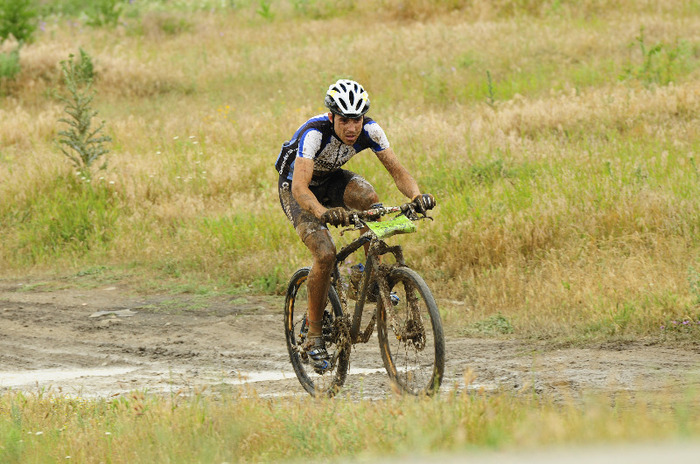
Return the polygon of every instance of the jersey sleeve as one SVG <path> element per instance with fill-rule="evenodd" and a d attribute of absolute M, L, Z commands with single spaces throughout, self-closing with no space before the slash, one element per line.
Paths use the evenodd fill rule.
<path fill-rule="evenodd" d="M 322 139 L 322 135 L 320 131 L 315 129 L 310 129 L 305 132 L 302 135 L 299 142 L 299 147 L 297 157 L 309 159 L 313 160 L 318 152 L 320 151 Z"/>
<path fill-rule="evenodd" d="M 385 133 L 381 127 L 376 122 L 372 121 L 365 125 L 364 129 L 371 140 L 370 144 L 370 148 L 375 152 L 382 151 L 390 147 L 388 139 Z"/>

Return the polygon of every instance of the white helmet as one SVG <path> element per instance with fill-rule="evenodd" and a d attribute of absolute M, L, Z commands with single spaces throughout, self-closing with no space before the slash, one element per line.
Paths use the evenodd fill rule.
<path fill-rule="evenodd" d="M 332 113 L 346 117 L 353 118 L 357 118 L 362 116 L 369 110 L 370 104 L 369 98 L 367 93 L 361 85 L 355 81 L 346 79 L 341 79 L 330 86 L 325 97 L 325 105 L 329 108 Z"/>

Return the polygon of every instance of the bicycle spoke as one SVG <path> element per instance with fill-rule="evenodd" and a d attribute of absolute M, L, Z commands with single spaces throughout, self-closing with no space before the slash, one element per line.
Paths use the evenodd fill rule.
<path fill-rule="evenodd" d="M 420 277 L 412 271 L 403 269 L 389 276 L 389 288 L 397 297 L 390 307 L 382 303 L 382 315 L 379 332 L 385 366 L 392 380 L 403 390 L 412 394 L 434 393 L 439 386 L 444 368 L 444 343 L 439 315 L 432 296 Z"/>
<path fill-rule="evenodd" d="M 308 296 L 306 281 L 308 274 L 308 267 L 298 270 L 292 278 L 288 288 L 285 309 L 285 329 L 288 349 L 293 367 L 298 378 L 303 387 L 311 394 L 315 396 L 322 395 L 332 396 L 343 385 L 348 367 L 349 348 L 347 349 L 349 337 L 347 329 L 343 330 L 347 325 L 342 318 L 342 310 L 335 290 L 331 288 L 329 295 L 329 303 L 324 313 L 323 335 L 327 350 L 332 360 L 332 368 L 320 374 L 313 369 L 308 356 L 302 347 L 305 342 L 308 331 L 308 320 L 307 316 Z"/>

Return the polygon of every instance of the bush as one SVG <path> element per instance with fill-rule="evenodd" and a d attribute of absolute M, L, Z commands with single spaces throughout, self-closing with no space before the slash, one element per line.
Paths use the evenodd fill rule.
<path fill-rule="evenodd" d="M 11 36 L 21 43 L 30 42 L 36 29 L 36 22 L 38 14 L 33 4 L 33 0 L 0 0 L 0 38 L 0 42 L 7 40 Z"/>

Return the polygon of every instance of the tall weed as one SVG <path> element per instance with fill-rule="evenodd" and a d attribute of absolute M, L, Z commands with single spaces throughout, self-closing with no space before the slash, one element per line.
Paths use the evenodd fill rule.
<path fill-rule="evenodd" d="M 93 118 L 97 115 L 97 111 L 93 109 L 92 104 L 95 93 L 92 89 L 92 85 L 95 75 L 91 57 L 84 50 L 80 49 L 80 61 L 74 62 L 74 55 L 70 55 L 68 60 L 61 62 L 64 83 L 69 95 L 60 98 L 66 105 L 64 111 L 71 118 L 62 118 L 58 121 L 70 126 L 65 130 L 58 131 L 59 137 L 58 141 L 60 150 L 85 177 L 92 177 L 91 169 L 93 164 L 109 152 L 106 144 L 112 141 L 111 137 L 102 134 L 105 125 L 104 121 L 95 128 L 92 124 Z M 106 162 L 101 165 L 100 169 L 106 169 Z"/>

